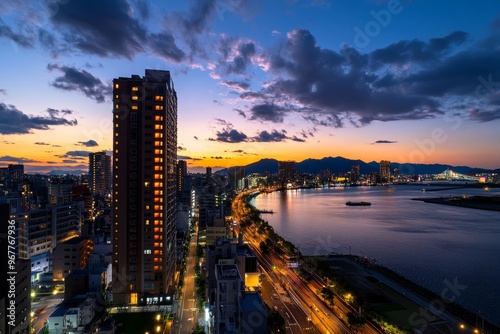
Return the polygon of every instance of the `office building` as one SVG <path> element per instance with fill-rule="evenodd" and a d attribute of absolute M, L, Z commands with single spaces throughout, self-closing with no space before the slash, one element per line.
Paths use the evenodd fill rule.
<path fill-rule="evenodd" d="M 380 183 L 387 183 L 391 181 L 390 162 L 391 161 L 383 160 L 380 162 L 379 169 L 380 167 L 379 173 L 380 179 Z"/>
<path fill-rule="evenodd" d="M 153 70 L 146 70 L 144 78 L 133 74 L 130 78 L 122 77 L 113 80 L 113 206 L 113 301 L 114 305 L 157 304 L 169 303 L 170 299 L 169 289 L 172 285 L 176 261 L 176 253 L 175 248 L 177 207 L 176 202 L 177 119 L 177 97 L 173 82 L 169 71 Z"/>
<path fill-rule="evenodd" d="M 91 239 L 83 237 L 75 237 L 60 244 L 53 249 L 53 276 L 54 280 L 62 280 L 70 273 L 76 270 L 87 268 L 93 248 L 93 243 Z"/>
<path fill-rule="evenodd" d="M 105 196 L 111 193 L 111 156 L 108 156 L 104 150 L 103 152 L 89 153 L 89 176 L 90 188 L 93 195 Z"/>
<path fill-rule="evenodd" d="M 295 179 L 295 162 L 293 161 L 278 161 L 278 176 L 279 182 L 281 186 L 286 186 L 293 183 Z"/>

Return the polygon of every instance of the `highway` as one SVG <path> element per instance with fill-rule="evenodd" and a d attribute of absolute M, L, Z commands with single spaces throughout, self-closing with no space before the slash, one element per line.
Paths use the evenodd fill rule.
<path fill-rule="evenodd" d="M 180 305 L 178 321 L 175 328 L 179 334 L 191 334 L 198 320 L 199 313 L 195 293 L 195 258 L 197 242 L 197 232 L 195 232 L 191 239 L 187 257 L 184 261 L 187 261 L 186 270 L 184 278 L 184 283 L 181 291 L 181 303 Z"/>

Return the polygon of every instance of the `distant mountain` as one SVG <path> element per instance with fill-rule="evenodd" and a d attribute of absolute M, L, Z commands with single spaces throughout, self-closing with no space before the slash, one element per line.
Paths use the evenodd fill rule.
<path fill-rule="evenodd" d="M 67 171 L 61 170 L 53 170 L 49 172 L 48 171 L 47 175 L 77 175 L 86 174 L 88 173 L 88 169 L 87 171 L 83 170 L 65 170 Z"/>
<path fill-rule="evenodd" d="M 353 165 L 359 165 L 361 174 L 368 174 L 372 171 L 379 171 L 379 162 L 372 161 L 367 163 L 361 160 L 353 160 L 340 157 L 326 157 L 321 159 L 307 159 L 301 162 L 296 162 L 295 167 L 298 170 L 305 173 L 317 174 L 322 170 L 328 169 L 335 173 L 350 171 Z M 390 165 L 392 170 L 397 167 L 400 174 L 437 174 L 449 169 L 462 174 L 475 173 L 490 173 L 495 171 L 481 168 L 474 168 L 466 166 L 455 166 L 440 164 L 415 164 L 405 163 L 403 164 L 394 162 Z M 278 160 L 274 159 L 263 159 L 254 163 L 244 166 L 247 174 L 256 173 L 263 174 L 266 172 L 277 173 L 278 169 Z M 221 170 L 222 174 L 228 170 Z"/>

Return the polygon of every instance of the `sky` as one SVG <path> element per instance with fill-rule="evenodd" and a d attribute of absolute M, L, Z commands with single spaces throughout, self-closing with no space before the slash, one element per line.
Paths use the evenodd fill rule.
<path fill-rule="evenodd" d="M 338 0 L 201 0 L 197 1 L 91 0 L 65 0 L 31 1 L 0 1 L 0 166 L 22 163 L 28 173 L 44 173 L 53 170 L 88 170 L 88 152 L 112 151 L 112 79 L 120 77 L 143 76 L 146 69 L 170 70 L 178 97 L 178 159 L 185 159 L 191 172 L 245 165 L 265 158 L 300 161 L 337 155 L 367 162 L 385 160 L 402 163 L 437 163 L 494 169 L 500 167 L 500 7 L 499 1 Z"/>

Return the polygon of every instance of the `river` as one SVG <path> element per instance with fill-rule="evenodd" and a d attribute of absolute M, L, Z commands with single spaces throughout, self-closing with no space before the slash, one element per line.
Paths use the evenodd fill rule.
<path fill-rule="evenodd" d="M 258 209 L 274 210 L 275 214 L 263 214 L 262 218 L 268 221 L 281 236 L 295 244 L 304 255 L 320 255 L 332 253 L 350 253 L 371 258 L 422 286 L 440 294 L 446 286 L 446 281 L 466 286 L 455 301 L 459 304 L 500 325 L 500 212 L 457 207 L 413 201 L 417 197 L 441 197 L 469 195 L 500 195 L 500 188 L 493 188 L 488 191 L 469 188 L 436 191 L 429 191 L 438 187 L 426 187 L 427 191 L 422 193 L 423 186 L 396 185 L 376 187 L 356 187 L 291 190 L 261 194 L 251 200 Z M 345 206 L 346 201 L 370 201 L 372 206 Z"/>

